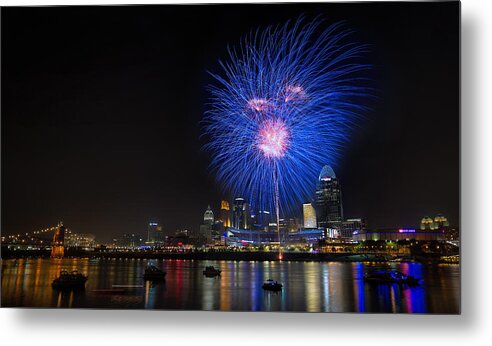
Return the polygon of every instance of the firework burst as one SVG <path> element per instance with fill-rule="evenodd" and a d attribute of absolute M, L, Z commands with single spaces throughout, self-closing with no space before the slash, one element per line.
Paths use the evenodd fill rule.
<path fill-rule="evenodd" d="M 204 148 L 212 154 L 211 166 L 221 186 L 235 197 L 245 197 L 255 210 L 277 211 L 277 216 L 288 213 L 304 202 L 311 200 L 319 172 L 324 164 L 335 165 L 341 149 L 348 139 L 349 131 L 363 109 L 360 100 L 368 95 L 363 74 L 370 66 L 357 62 L 367 47 L 350 41 L 351 31 L 343 28 L 342 23 L 336 23 L 323 30 L 321 20 L 307 22 L 303 18 L 275 28 L 260 29 L 251 33 L 234 48 L 229 50 L 229 60 L 220 63 L 224 73 L 212 75 L 218 82 L 210 87 L 211 97 L 210 108 L 203 119 L 204 133 L 208 142 Z"/>

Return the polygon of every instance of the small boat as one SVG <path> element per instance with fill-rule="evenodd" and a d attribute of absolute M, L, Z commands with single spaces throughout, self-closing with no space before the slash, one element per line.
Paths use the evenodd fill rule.
<path fill-rule="evenodd" d="M 271 279 L 268 279 L 262 286 L 262 288 L 265 290 L 274 291 L 278 291 L 282 290 L 283 285 Z"/>
<path fill-rule="evenodd" d="M 203 272 L 204 275 L 208 277 L 211 277 L 220 276 L 221 272 L 221 270 L 217 269 L 212 266 L 207 266 Z"/>
<path fill-rule="evenodd" d="M 370 272 L 369 272 L 364 275 L 364 281 L 370 283 L 392 283 L 412 285 L 418 285 L 419 280 L 410 275 L 406 275 L 398 271 L 392 270 L 375 270 Z"/>
<path fill-rule="evenodd" d="M 166 274 L 167 273 L 163 271 L 152 265 L 150 265 L 146 267 L 144 275 L 144 279 L 147 280 L 161 280 L 165 278 Z"/>
<path fill-rule="evenodd" d="M 83 275 L 79 273 L 75 270 L 70 273 L 66 270 L 62 270 L 59 277 L 55 278 L 52 283 L 52 288 L 62 289 L 67 288 L 69 289 L 84 288 L 88 277 Z"/>

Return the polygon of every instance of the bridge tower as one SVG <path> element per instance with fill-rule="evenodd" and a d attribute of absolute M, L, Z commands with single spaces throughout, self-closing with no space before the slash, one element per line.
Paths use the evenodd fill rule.
<path fill-rule="evenodd" d="M 54 258 L 62 258 L 64 255 L 64 240 L 66 228 L 63 226 L 63 222 L 61 221 L 60 221 L 54 231 L 54 235 L 52 244 L 51 257 Z"/>

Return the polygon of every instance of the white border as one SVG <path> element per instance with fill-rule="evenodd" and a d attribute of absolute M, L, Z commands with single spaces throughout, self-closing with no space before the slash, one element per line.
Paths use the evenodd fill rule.
<path fill-rule="evenodd" d="M 68 310 L 0 309 L 0 342 L 5 345 L 18 344 L 44 345 L 65 344 L 86 346 L 93 344 L 129 345 L 157 343 L 162 344 L 218 344 L 251 345 L 353 344 L 368 345 L 394 344 L 403 345 L 457 345 L 488 344 L 492 338 L 492 301 L 491 297 L 492 281 L 488 254 L 491 228 L 492 165 L 490 159 L 492 155 L 492 121 L 491 96 L 492 36 L 491 1 L 463 0 L 462 5 L 462 119 L 461 123 L 462 167 L 462 234 L 465 240 L 463 245 L 462 316 L 400 315 L 310 314 L 288 313 L 235 313 L 166 311 Z M 48 1 L 0 1 L 0 5 L 116 4 L 138 3 L 136 1 Z M 217 3 L 223 1 L 181 1 L 181 3 Z M 146 1 L 141 3 L 167 3 L 162 1 Z"/>

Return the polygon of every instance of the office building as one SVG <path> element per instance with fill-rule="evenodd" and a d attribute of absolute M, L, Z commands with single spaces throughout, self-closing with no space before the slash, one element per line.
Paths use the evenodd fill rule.
<path fill-rule="evenodd" d="M 229 227 L 231 226 L 231 222 L 230 209 L 229 202 L 222 200 L 221 202 L 220 213 L 219 215 L 220 219 L 225 227 Z"/>
<path fill-rule="evenodd" d="M 303 212 L 304 228 L 308 229 L 313 228 L 317 228 L 317 224 L 316 213 L 315 209 L 312 205 L 311 203 L 307 203 L 303 204 Z"/>
<path fill-rule="evenodd" d="M 351 219 L 348 219 L 343 222 L 342 223 L 340 235 L 343 238 L 352 238 L 354 232 L 359 232 L 365 229 L 366 227 L 365 222 L 363 219 L 359 218 L 355 218 Z"/>
<path fill-rule="evenodd" d="M 234 228 L 240 229 L 244 229 L 244 206 L 245 202 L 243 198 L 238 197 L 234 200 L 233 207 L 233 220 L 232 224 Z"/>
<path fill-rule="evenodd" d="M 330 166 L 324 166 L 320 173 L 316 189 L 315 204 L 316 215 L 318 227 L 324 229 L 332 229 L 340 231 L 343 218 L 342 196 L 340 183 L 333 170 Z"/>
<path fill-rule="evenodd" d="M 213 212 L 210 207 L 210 205 L 208 205 L 208 206 L 205 212 L 204 211 L 204 216 L 203 218 L 204 224 L 210 224 L 210 225 L 214 223 L 214 216 Z"/>

